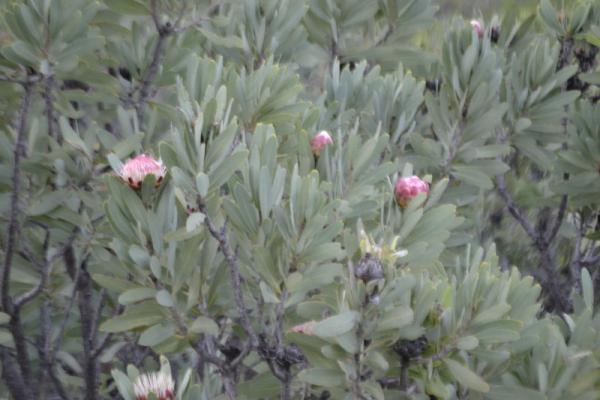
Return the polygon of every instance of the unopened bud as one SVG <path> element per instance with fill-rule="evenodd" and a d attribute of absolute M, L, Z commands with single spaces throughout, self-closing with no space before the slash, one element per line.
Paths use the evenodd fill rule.
<path fill-rule="evenodd" d="M 315 156 L 319 156 L 321 152 L 325 147 L 333 142 L 331 137 L 328 132 L 323 130 L 316 135 L 311 141 L 311 147 L 312 151 Z"/>
<path fill-rule="evenodd" d="M 396 184 L 395 189 L 395 196 L 397 201 L 400 206 L 404 208 L 409 204 L 410 200 L 417 196 L 420 193 L 429 193 L 429 187 L 428 183 L 427 183 L 416 176 L 411 176 L 409 177 L 399 178 Z"/>
<path fill-rule="evenodd" d="M 484 31 L 483 26 L 481 22 L 477 20 L 471 20 L 470 23 L 474 31 L 475 31 L 479 38 L 482 38 L 484 33 Z"/>

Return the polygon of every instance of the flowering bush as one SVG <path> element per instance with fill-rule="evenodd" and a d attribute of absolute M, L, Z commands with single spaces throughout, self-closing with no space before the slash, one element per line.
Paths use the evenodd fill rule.
<path fill-rule="evenodd" d="M 600 194 L 600 73 L 598 69 L 600 6 L 595 2 L 540 1 L 536 13 L 470 21 L 437 15 L 434 0 L 269 0 L 184 2 L 172 0 L 28 0 L 1 4 L 0 79 L 1 90 L 0 202 L 2 254 L 0 281 L 0 392 L 16 400 L 122 398 L 126 400 L 269 399 L 594 399 L 600 397 L 599 236 Z"/>

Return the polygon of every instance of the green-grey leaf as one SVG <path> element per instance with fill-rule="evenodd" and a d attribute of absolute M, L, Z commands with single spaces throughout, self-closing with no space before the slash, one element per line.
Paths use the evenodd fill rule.
<path fill-rule="evenodd" d="M 478 375 L 469 369 L 469 368 L 454 360 L 446 358 L 444 362 L 450 371 L 451 373 L 460 384 L 470 389 L 480 392 L 486 393 L 490 391 L 490 386 Z"/>
<path fill-rule="evenodd" d="M 324 319 L 316 324 L 313 332 L 315 336 L 324 337 L 334 337 L 348 332 L 354 328 L 359 318 L 359 314 L 355 311 L 349 311 Z"/>

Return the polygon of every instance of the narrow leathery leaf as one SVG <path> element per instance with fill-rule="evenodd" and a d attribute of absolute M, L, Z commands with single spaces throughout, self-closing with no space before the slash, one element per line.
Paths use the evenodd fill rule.
<path fill-rule="evenodd" d="M 171 307 L 175 304 L 174 303 L 173 299 L 170 293 L 166 290 L 162 289 L 156 293 L 156 301 L 161 305 L 165 307 Z"/>
<path fill-rule="evenodd" d="M 345 379 L 344 375 L 341 371 L 336 369 L 318 368 L 308 368 L 310 369 L 305 369 L 299 372 L 298 377 L 300 381 L 315 385 L 326 387 L 333 387 L 338 386 L 344 383 Z"/>
<path fill-rule="evenodd" d="M 218 335 L 219 331 L 219 327 L 213 320 L 205 316 L 201 316 L 196 318 L 189 328 L 190 332 L 197 333 L 201 333 L 213 335 Z"/>
<path fill-rule="evenodd" d="M 594 303 L 594 288 L 591 276 L 587 268 L 582 268 L 581 273 L 581 284 L 583 296 L 585 304 L 588 308 L 593 309 Z"/>
<path fill-rule="evenodd" d="M 452 374 L 459 383 L 470 389 L 480 392 L 486 393 L 490 391 L 490 387 L 482 378 L 472 371 L 467 367 L 456 361 L 451 359 L 445 358 L 444 362 Z"/>
<path fill-rule="evenodd" d="M 156 290 L 152 288 L 134 288 L 126 291 L 121 294 L 118 299 L 119 303 L 125 305 L 153 298 L 156 296 Z"/>
<path fill-rule="evenodd" d="M 157 324 L 145 330 L 140 336 L 138 343 L 143 346 L 147 346 L 152 347 L 163 342 L 175 334 L 175 327 L 168 325 Z"/>
<path fill-rule="evenodd" d="M 325 337 L 334 337 L 348 332 L 353 329 L 358 321 L 359 317 L 358 313 L 353 311 L 348 311 L 343 313 L 327 318 L 317 323 L 313 331 L 316 336 Z"/>
<path fill-rule="evenodd" d="M 474 336 L 466 336 L 459 338 L 456 345 L 458 349 L 465 350 L 472 350 L 476 348 L 479 344 L 479 340 Z"/>

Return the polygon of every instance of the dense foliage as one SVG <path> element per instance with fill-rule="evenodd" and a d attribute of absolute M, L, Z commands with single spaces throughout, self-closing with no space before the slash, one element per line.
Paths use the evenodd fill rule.
<path fill-rule="evenodd" d="M 0 331 L 1 393 L 13 399 L 292 399 L 600 399 L 600 233 L 600 68 L 600 4 L 596 1 L 541 1 L 533 12 L 516 9 L 473 25 L 459 17 L 437 17 L 435 0 L 29 0 L 0 2 L 0 215 L 2 254 Z"/>

